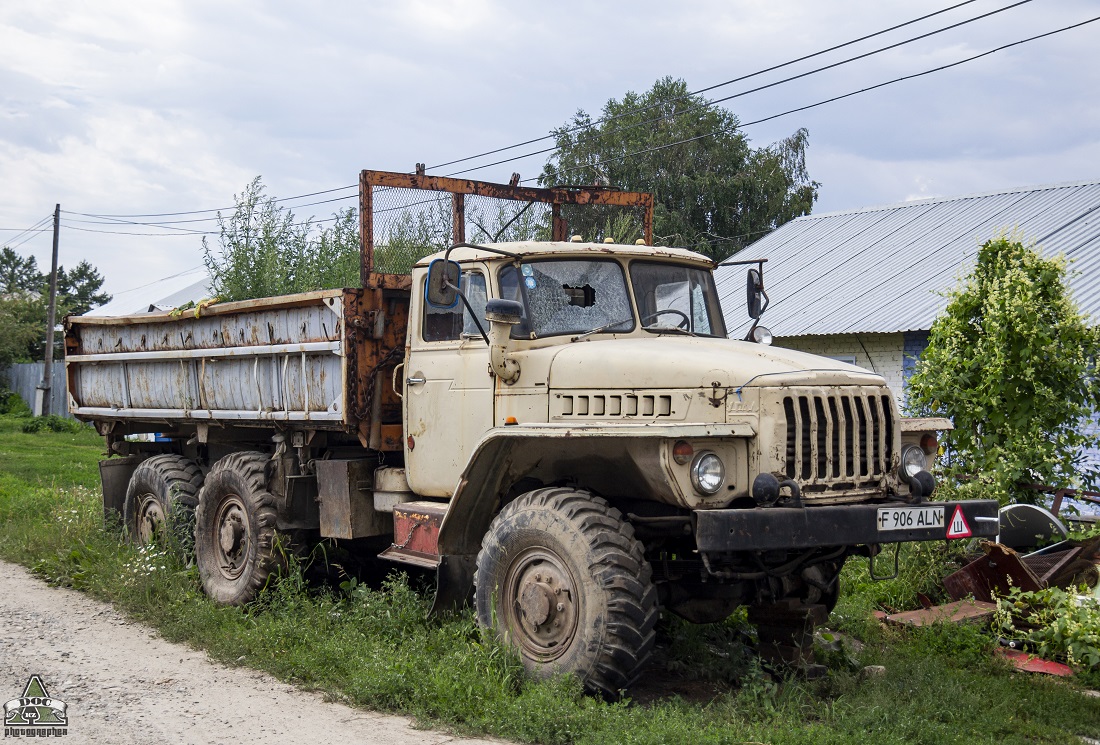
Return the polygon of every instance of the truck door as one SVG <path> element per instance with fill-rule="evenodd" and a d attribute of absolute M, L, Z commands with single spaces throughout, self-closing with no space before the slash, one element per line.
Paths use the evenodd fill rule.
<path fill-rule="evenodd" d="M 424 303 L 423 279 L 416 293 L 413 327 L 410 334 L 411 350 L 404 369 L 405 385 L 404 395 L 406 476 L 413 491 L 424 496 L 451 496 L 476 442 L 493 426 L 493 379 L 489 374 L 488 348 L 469 312 L 461 301 L 452 309 L 433 308 Z M 466 269 L 461 276 L 461 287 L 484 328 L 488 327 L 484 314 L 487 297 L 485 272 L 483 268 Z"/>

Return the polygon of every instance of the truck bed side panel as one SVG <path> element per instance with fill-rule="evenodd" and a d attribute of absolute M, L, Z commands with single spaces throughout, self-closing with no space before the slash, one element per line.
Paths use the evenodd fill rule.
<path fill-rule="evenodd" d="M 71 412 L 78 417 L 95 419 L 267 421 L 307 421 L 342 430 L 348 423 L 345 349 L 349 346 L 344 321 L 345 293 L 334 290 L 211 307 L 211 314 L 196 318 L 190 310 L 175 318 L 164 314 L 110 318 L 70 318 L 66 360 Z"/>

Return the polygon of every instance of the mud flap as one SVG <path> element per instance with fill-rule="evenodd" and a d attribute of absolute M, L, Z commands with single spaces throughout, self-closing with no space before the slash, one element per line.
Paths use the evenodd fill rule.
<path fill-rule="evenodd" d="M 476 555 L 453 554 L 451 555 L 441 555 L 437 570 L 437 588 L 434 603 L 429 612 L 430 617 L 447 612 L 460 610 L 469 604 L 473 594 L 473 581 L 476 564 Z"/>

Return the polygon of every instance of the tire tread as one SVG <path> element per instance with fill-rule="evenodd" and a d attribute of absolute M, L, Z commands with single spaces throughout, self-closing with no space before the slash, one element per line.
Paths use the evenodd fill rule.
<path fill-rule="evenodd" d="M 588 566 L 593 578 L 609 594 L 604 635 L 592 669 L 584 672 L 581 676 L 586 687 L 614 699 L 621 690 L 635 682 L 652 652 L 656 636 L 655 627 L 658 615 L 655 587 L 652 582 L 652 569 L 645 559 L 643 546 L 635 537 L 633 527 L 623 519 L 622 514 L 605 500 L 588 492 L 562 487 L 547 487 L 523 494 L 505 506 L 493 522 L 514 520 L 522 512 L 533 508 L 552 511 L 568 520 L 587 540 L 592 558 Z M 481 569 L 500 552 L 491 526 L 483 538 L 474 577 L 476 589 Z M 491 618 L 484 618 L 479 606 L 479 622 L 492 626 Z"/>

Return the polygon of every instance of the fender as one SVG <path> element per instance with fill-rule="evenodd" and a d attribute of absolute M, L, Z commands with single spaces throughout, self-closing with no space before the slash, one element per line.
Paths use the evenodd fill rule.
<path fill-rule="evenodd" d="M 626 441 L 643 439 L 651 441 L 655 447 L 663 440 L 683 438 L 732 437 L 751 437 L 756 433 L 749 424 L 572 424 L 541 423 L 502 426 L 491 429 L 477 444 L 460 478 L 442 522 L 438 539 L 440 562 L 437 572 L 437 590 L 432 614 L 463 607 L 468 602 L 472 589 L 477 553 L 492 520 L 501 507 L 500 498 L 513 483 L 533 473 L 558 471 L 568 467 L 568 459 L 550 464 L 546 445 L 548 441 L 580 440 L 575 458 L 586 458 L 599 453 L 622 454 L 627 452 Z"/>

